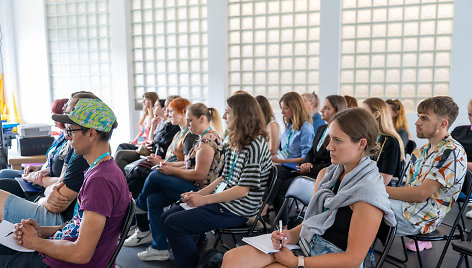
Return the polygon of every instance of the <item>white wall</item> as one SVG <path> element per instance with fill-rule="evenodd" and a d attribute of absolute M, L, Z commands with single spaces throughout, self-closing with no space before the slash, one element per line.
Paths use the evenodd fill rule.
<path fill-rule="evenodd" d="M 223 115 L 226 102 L 225 101 L 228 96 L 228 13 L 228 5 L 227 1 L 215 0 L 208 0 L 207 5 L 208 45 L 208 101 L 209 107 L 214 107 Z"/>
<path fill-rule="evenodd" d="M 50 107 L 51 103 L 47 54 L 46 43 L 46 33 L 44 5 L 42 1 L 14 0 L 2 0 L 0 8 L 3 12 L 2 16 L 6 22 L 7 29 L 3 29 L 6 33 L 3 41 L 9 54 L 3 56 L 7 64 L 5 66 L 5 86 L 14 92 L 19 106 L 20 113 L 24 122 L 33 122 L 52 123 L 50 116 Z M 43 105 L 48 108 L 42 109 Z"/>
<path fill-rule="evenodd" d="M 342 0 L 321 0 L 320 13 L 320 33 L 319 82 L 319 96 L 322 102 L 327 95 L 339 94 L 340 76 L 341 39 L 341 12 Z"/>
<path fill-rule="evenodd" d="M 138 122 L 139 118 L 139 111 L 134 110 L 133 76 L 132 69 L 131 42 L 130 6 L 130 1 L 126 0 L 112 0 L 114 1 L 110 8 L 111 36 L 112 81 L 113 96 L 118 96 L 113 98 L 113 104 L 115 114 L 118 122 L 118 126 L 114 133 L 110 142 L 113 150 L 121 143 L 132 140 L 138 131 L 136 124 L 131 122 Z"/>
<path fill-rule="evenodd" d="M 4 50 L 9 55 L 4 55 L 6 86 L 16 91 L 21 113 L 25 122 L 50 122 L 49 111 L 51 96 L 50 94 L 44 5 L 43 1 L 13 0 L 1 0 L 0 5 L 1 22 L 8 29 L 4 29 Z M 139 111 L 134 110 L 133 101 L 134 97 L 132 83 L 133 79 L 131 50 L 129 0 L 112 0 L 110 7 L 113 88 L 115 97 L 113 105 L 119 121 L 119 127 L 112 140 L 114 149 L 117 143 L 127 141 L 137 133 L 136 122 L 139 117 Z M 466 109 L 468 100 L 472 98 L 469 87 L 469 79 L 472 68 L 472 18 L 472 2 L 468 0 L 455 0 L 455 9 L 450 88 L 450 94 L 460 106 L 460 114 L 454 126 L 468 123 Z M 208 0 L 208 61 L 209 65 L 208 90 L 208 105 L 215 107 L 222 113 L 224 108 L 224 100 L 228 97 L 227 22 L 228 5 L 226 1 Z M 321 0 L 321 11 L 320 48 L 320 93 L 322 97 L 339 92 L 340 33 L 341 25 L 340 11 L 342 0 Z M 416 113 L 407 114 L 409 121 L 409 128 L 415 138 L 415 129 Z M 276 115 L 280 122 L 280 115 Z M 421 144 L 425 141 L 417 141 Z"/>
<path fill-rule="evenodd" d="M 470 124 L 467 117 L 467 104 L 472 98 L 472 88 L 471 84 L 472 68 L 472 23 L 471 19 L 472 9 L 472 1 L 468 0 L 455 0 L 455 10 L 452 40 L 452 49 L 450 83 L 450 91 L 449 95 L 456 101 L 460 108 L 460 112 L 458 117 L 452 127 L 466 124 Z"/>

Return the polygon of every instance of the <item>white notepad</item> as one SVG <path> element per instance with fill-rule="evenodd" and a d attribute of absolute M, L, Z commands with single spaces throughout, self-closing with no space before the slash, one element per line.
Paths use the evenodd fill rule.
<path fill-rule="evenodd" d="M 186 210 L 194 209 L 196 207 L 190 207 L 188 204 L 184 203 L 180 203 L 180 206 Z"/>
<path fill-rule="evenodd" d="M 262 235 L 253 237 L 245 237 L 241 240 L 261 251 L 267 254 L 270 254 L 275 253 L 281 251 L 279 250 L 274 248 L 272 244 L 271 237 L 272 234 L 266 234 Z M 283 245 L 286 247 L 290 250 L 298 249 L 301 248 L 297 245 L 289 244 Z"/>
<path fill-rule="evenodd" d="M 17 240 L 13 239 L 13 234 L 6 236 L 8 234 L 13 230 L 14 230 L 14 224 L 5 220 L 3 220 L 0 224 L 0 244 L 1 244 L 14 250 L 22 252 L 34 252 L 34 250 L 28 249 L 22 246 L 17 244 Z"/>

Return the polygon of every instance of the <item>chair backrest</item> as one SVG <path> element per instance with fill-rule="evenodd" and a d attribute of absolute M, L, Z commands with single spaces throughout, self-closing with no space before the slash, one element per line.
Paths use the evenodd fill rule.
<path fill-rule="evenodd" d="M 382 220 L 377 233 L 376 238 L 380 241 L 384 248 L 380 257 L 377 262 L 376 267 L 382 267 L 383 263 L 385 260 L 387 256 L 395 237 L 396 230 L 396 226 L 393 227 L 389 226 Z"/>
<path fill-rule="evenodd" d="M 107 268 L 111 268 L 113 266 L 116 259 L 119 253 L 126 238 L 127 234 L 130 229 L 132 220 L 135 212 L 135 203 L 133 199 L 131 199 L 130 203 L 129 203 L 123 223 L 121 231 L 120 236 L 118 239 L 118 244 L 107 266 Z"/>
<path fill-rule="evenodd" d="M 289 187 L 285 195 L 285 198 L 294 198 L 301 202 L 303 205 L 307 206 L 309 203 L 311 199 L 314 192 L 315 182 L 315 180 L 309 177 L 303 176 L 299 176 L 294 179 L 294 180 Z"/>
<path fill-rule="evenodd" d="M 405 160 L 402 166 L 402 169 L 399 176 L 396 186 L 401 186 L 405 183 L 403 183 L 403 179 L 407 172 L 409 168 L 411 163 L 410 161 L 412 153 L 416 148 L 416 144 L 413 140 L 409 140 L 406 145 L 405 150 Z"/>
<path fill-rule="evenodd" d="M 411 155 L 414 150 L 415 148 L 416 150 L 416 144 L 413 140 L 409 140 L 406 145 L 405 150 L 405 154 Z"/>
<path fill-rule="evenodd" d="M 309 203 L 313 195 L 316 181 L 310 177 L 302 176 L 298 176 L 293 180 L 288 189 L 285 195 L 285 199 L 281 207 L 278 212 L 272 225 L 272 229 L 276 228 L 278 222 L 281 218 L 284 211 L 290 199 L 294 199 L 300 201 L 304 206 L 308 206 Z M 300 217 L 301 213 L 296 217 Z"/>
<path fill-rule="evenodd" d="M 463 184 L 461 190 L 461 192 L 465 194 L 466 195 L 471 191 L 472 185 L 472 173 L 469 171 L 467 171 L 465 176 Z M 467 199 L 466 202 L 468 201 Z"/>
<path fill-rule="evenodd" d="M 247 236 L 250 236 L 253 232 L 254 230 L 257 226 L 258 221 L 261 219 L 261 215 L 264 208 L 267 203 L 267 197 L 271 196 L 270 195 L 278 178 L 277 174 L 278 174 L 277 166 L 273 165 L 270 172 L 265 192 L 264 197 L 262 201 L 261 208 L 260 208 L 252 225 L 247 234 Z"/>

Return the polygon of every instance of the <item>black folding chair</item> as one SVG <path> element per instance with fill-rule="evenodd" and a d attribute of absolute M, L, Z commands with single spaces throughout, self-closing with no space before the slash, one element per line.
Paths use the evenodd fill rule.
<path fill-rule="evenodd" d="M 418 259 L 420 267 L 423 267 L 423 265 L 417 241 L 446 241 L 436 267 L 439 268 L 441 265 L 452 239 L 453 240 L 458 240 L 465 241 L 464 230 L 464 226 L 460 223 L 461 217 L 464 211 L 467 206 L 466 205 L 459 207 L 459 211 L 451 227 L 445 224 L 440 224 L 436 230 L 428 234 L 424 234 L 408 235 L 406 237 L 414 240 Z M 466 198 L 467 200 L 471 197 L 472 183 L 472 176 L 470 172 L 467 172 L 462 186 L 463 190 L 466 190 Z M 404 240 L 402 236 L 402 242 L 404 249 L 405 256 L 405 260 L 400 261 L 405 262 L 409 259 L 406 253 Z M 458 229 L 458 233 L 456 232 Z"/>
<path fill-rule="evenodd" d="M 248 226 L 244 226 L 233 228 L 227 228 L 215 229 L 214 232 L 217 237 L 214 244 L 213 248 L 216 248 L 221 241 L 223 247 L 228 250 L 232 248 L 222 241 L 222 234 L 230 234 L 235 245 L 237 245 L 236 235 L 252 236 L 256 234 L 266 233 L 270 230 L 267 225 L 265 221 L 263 220 L 261 215 L 264 208 L 267 203 L 267 198 L 264 198 L 261 203 L 261 207 L 255 217 L 253 222 Z M 269 176 L 268 183 L 266 189 L 265 197 L 269 196 L 277 179 L 277 166 L 272 166 Z M 262 227 L 257 224 L 261 223 Z"/>
<path fill-rule="evenodd" d="M 466 263 L 466 267 L 469 268 L 469 264 L 467 256 L 472 256 L 472 242 L 471 240 L 472 236 L 472 232 L 470 232 L 468 236 L 466 241 L 459 241 L 453 242 L 451 243 L 452 247 L 452 249 L 460 253 L 461 255 L 457 265 L 457 267 L 461 267 L 464 258 L 465 256 Z"/>
<path fill-rule="evenodd" d="M 123 223 L 120 235 L 118 239 L 118 243 L 116 248 L 107 266 L 107 268 L 115 267 L 114 266 L 114 264 L 117 257 L 120 251 L 125 240 L 131 225 L 132 220 L 135 212 L 135 203 L 133 199 L 132 199 L 129 204 L 128 208 L 127 209 L 126 215 L 123 221 Z"/>
<path fill-rule="evenodd" d="M 376 268 L 378 268 L 382 267 L 388 255 L 388 253 L 391 247 L 395 237 L 396 230 L 396 226 L 393 227 L 389 226 L 382 220 L 377 234 L 376 239 L 380 241 L 383 247 L 383 250 L 379 252 L 381 254 L 376 264 Z M 374 241 L 374 243 L 373 248 L 374 246 L 376 241 Z"/>
<path fill-rule="evenodd" d="M 404 185 L 404 178 L 406 174 L 407 173 L 411 163 L 410 159 L 411 159 L 412 152 L 416 149 L 416 144 L 414 141 L 410 140 L 409 140 L 405 148 L 405 160 L 403 166 L 402 164 L 402 169 L 399 176 L 396 186 L 400 186 Z"/>

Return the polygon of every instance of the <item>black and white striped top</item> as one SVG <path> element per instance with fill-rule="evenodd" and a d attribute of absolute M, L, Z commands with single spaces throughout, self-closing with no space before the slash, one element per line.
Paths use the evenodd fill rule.
<path fill-rule="evenodd" d="M 230 211 L 238 215 L 245 217 L 250 217 L 256 215 L 261 205 L 261 201 L 265 191 L 272 164 L 271 155 L 266 140 L 261 136 L 259 136 L 248 145 L 243 148 L 240 152 L 229 182 L 225 189 L 228 189 L 235 186 L 240 186 L 251 187 L 247 196 L 239 199 L 223 203 L 220 204 Z M 222 177 L 226 180 L 233 163 L 232 152 L 228 152 L 225 157 L 225 162 Z"/>

